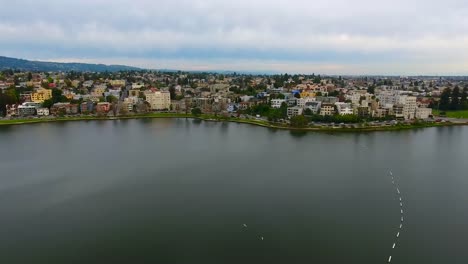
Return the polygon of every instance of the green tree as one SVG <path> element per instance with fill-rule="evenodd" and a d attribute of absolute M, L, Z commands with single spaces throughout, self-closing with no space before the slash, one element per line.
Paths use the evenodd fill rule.
<path fill-rule="evenodd" d="M 442 110 L 449 110 L 450 106 L 450 104 L 451 90 L 448 88 L 446 88 L 442 93 L 440 97 L 439 105 L 439 109 Z"/>
<path fill-rule="evenodd" d="M 460 90 L 458 86 L 456 86 L 452 91 L 450 106 L 450 109 L 453 110 L 459 110 L 460 108 L 460 97 L 461 95 Z"/>
<path fill-rule="evenodd" d="M 292 127 L 301 128 L 307 127 L 308 123 L 308 121 L 306 117 L 302 115 L 298 115 L 291 118 L 290 122 Z"/>
<path fill-rule="evenodd" d="M 169 88 L 170 96 L 171 100 L 175 100 L 176 98 L 176 91 L 174 86 L 172 86 Z"/>
<path fill-rule="evenodd" d="M 306 108 L 304 111 L 304 115 L 310 116 L 314 114 L 313 113 L 311 109 L 310 108 Z"/>
<path fill-rule="evenodd" d="M 118 102 L 118 98 L 112 95 L 109 95 L 106 97 L 106 101 L 112 103 L 114 103 Z"/>
<path fill-rule="evenodd" d="M 367 92 L 371 94 L 375 94 L 375 86 L 374 85 L 370 85 L 367 89 Z"/>
<path fill-rule="evenodd" d="M 197 116 L 197 117 L 201 115 L 202 113 L 201 109 L 199 108 L 193 108 L 191 111 L 192 115 Z"/>
<path fill-rule="evenodd" d="M 463 89 L 462 93 L 461 94 L 461 99 L 460 101 L 461 109 L 466 110 L 468 109 L 468 86 L 465 86 Z"/>
<path fill-rule="evenodd" d="M 52 99 L 47 99 L 49 100 L 45 100 L 42 104 L 42 107 L 49 108 L 51 108 L 52 107 L 54 103 Z"/>

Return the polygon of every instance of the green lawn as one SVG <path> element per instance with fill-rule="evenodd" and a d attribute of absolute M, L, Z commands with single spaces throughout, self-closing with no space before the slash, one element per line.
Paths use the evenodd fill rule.
<path fill-rule="evenodd" d="M 468 118 L 468 110 L 461 110 L 459 111 L 445 111 L 446 115 L 444 116 L 451 118 Z M 433 110 L 433 114 L 436 116 L 439 116 L 441 111 L 437 110 Z"/>

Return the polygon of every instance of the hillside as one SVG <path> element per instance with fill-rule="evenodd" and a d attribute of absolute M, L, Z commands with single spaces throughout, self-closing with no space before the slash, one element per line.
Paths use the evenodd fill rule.
<path fill-rule="evenodd" d="M 48 72 L 61 71 L 65 72 L 67 71 L 90 72 L 102 72 L 107 71 L 112 72 L 130 70 L 142 70 L 139 68 L 121 65 L 109 65 L 99 64 L 77 63 L 62 63 L 54 62 L 32 61 L 21 59 L 12 58 L 0 56 L 0 70 L 9 69 L 16 69 L 26 71 L 50 71 Z"/>

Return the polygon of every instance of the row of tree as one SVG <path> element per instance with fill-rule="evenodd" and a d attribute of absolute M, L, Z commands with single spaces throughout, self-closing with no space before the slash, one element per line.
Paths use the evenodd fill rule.
<path fill-rule="evenodd" d="M 453 111 L 460 110 L 468 110 L 468 86 L 466 86 L 462 89 L 461 89 L 457 86 L 452 89 L 448 88 L 447 88 L 443 91 L 440 97 L 439 106 L 439 110 L 455 110 Z"/>

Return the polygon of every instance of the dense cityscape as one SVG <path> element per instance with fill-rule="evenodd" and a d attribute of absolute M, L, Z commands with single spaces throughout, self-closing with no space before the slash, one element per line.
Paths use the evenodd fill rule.
<path fill-rule="evenodd" d="M 0 73 L 0 113 L 6 119 L 45 118 L 80 116 L 113 117 L 138 115 L 152 113 L 166 113 L 183 114 L 196 116 L 209 115 L 219 118 L 229 118 L 252 119 L 273 123 L 280 123 L 295 127 L 306 127 L 315 125 L 342 124 L 358 124 L 370 122 L 375 125 L 392 125 L 403 122 L 446 122 L 433 116 L 444 116 L 445 111 L 468 109 L 467 95 L 468 89 L 468 82 L 465 78 L 419 77 L 352 77 L 309 75 L 260 75 L 181 72 L 137 71 L 91 73 L 87 72 L 30 72 L 5 70 Z"/>

